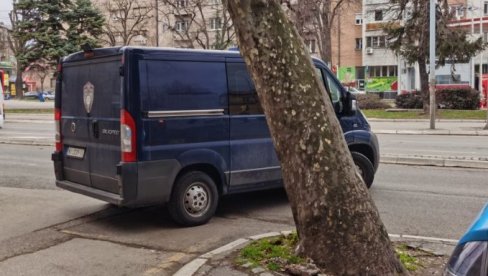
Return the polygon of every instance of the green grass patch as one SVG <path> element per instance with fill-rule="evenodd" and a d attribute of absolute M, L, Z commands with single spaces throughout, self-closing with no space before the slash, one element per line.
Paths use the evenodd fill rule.
<path fill-rule="evenodd" d="M 47 114 L 49 113 L 54 114 L 54 109 L 50 108 L 46 108 L 48 109 L 5 109 L 5 113 L 7 114 L 7 117 L 9 113 L 19 113 L 26 114 L 30 113 L 35 114 L 41 113 L 43 114 Z"/>
<path fill-rule="evenodd" d="M 252 243 L 242 249 L 236 261 L 240 265 L 249 263 L 251 264 L 251 268 L 259 266 L 265 267 L 269 270 L 274 271 L 279 271 L 283 270 L 285 264 L 300 264 L 305 262 L 305 259 L 295 255 L 294 252 L 298 239 L 296 232 L 289 235 L 264 239 L 252 242 Z"/>
<path fill-rule="evenodd" d="M 306 259 L 295 255 L 294 252 L 299 239 L 295 232 L 287 236 L 282 236 L 271 238 L 267 238 L 255 241 L 243 248 L 239 253 L 235 261 L 237 265 L 241 265 L 248 264 L 245 266 L 252 269 L 259 266 L 267 269 L 271 271 L 285 271 L 286 266 L 292 264 L 306 264 Z M 407 245 L 400 243 L 401 244 L 395 243 L 395 251 L 399 259 L 407 270 L 413 273 L 423 267 L 420 260 L 415 255 L 417 251 L 416 249 L 408 248 Z"/>
<path fill-rule="evenodd" d="M 367 118 L 390 119 L 429 119 L 429 114 L 424 114 L 421 110 L 415 111 L 389 112 L 381 109 L 371 109 L 367 110 L 361 110 L 366 116 Z M 437 111 L 436 118 L 439 119 L 462 119 L 467 120 L 469 119 L 482 120 L 486 119 L 487 115 L 487 110 L 449 110 L 445 109 Z"/>
<path fill-rule="evenodd" d="M 406 245 L 402 244 L 395 248 L 396 253 L 399 259 L 407 270 L 413 272 L 419 269 L 420 265 L 420 263 L 418 259 L 410 254 L 408 252 Z"/>

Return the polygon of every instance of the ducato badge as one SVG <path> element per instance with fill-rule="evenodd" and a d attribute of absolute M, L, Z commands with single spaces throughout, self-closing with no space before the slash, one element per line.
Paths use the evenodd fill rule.
<path fill-rule="evenodd" d="M 92 108 L 94 96 L 94 87 L 92 83 L 90 82 L 88 82 L 84 85 L 83 90 L 83 96 L 84 106 L 87 113 L 90 113 Z"/>

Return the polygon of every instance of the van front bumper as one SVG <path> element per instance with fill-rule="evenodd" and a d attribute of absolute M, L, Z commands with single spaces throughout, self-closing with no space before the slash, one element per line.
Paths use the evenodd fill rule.
<path fill-rule="evenodd" d="M 181 166 L 177 160 L 147 161 L 143 162 L 118 163 L 116 179 L 118 183 L 119 193 L 112 193 L 93 187 L 66 180 L 63 174 L 63 167 L 62 154 L 56 152 L 51 156 L 54 163 L 56 182 L 56 186 L 77 193 L 92 197 L 98 199 L 120 206 L 140 206 L 166 203 L 169 200 L 176 177 L 181 168 Z"/>

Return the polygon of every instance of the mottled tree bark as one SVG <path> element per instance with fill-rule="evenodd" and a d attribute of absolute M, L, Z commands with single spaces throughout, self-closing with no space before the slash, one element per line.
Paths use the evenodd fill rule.
<path fill-rule="evenodd" d="M 335 275 L 386 275 L 403 273 L 404 269 L 396 257 L 378 212 L 361 178 L 357 172 L 345 141 L 331 102 L 315 73 L 313 65 L 296 30 L 285 16 L 277 0 L 228 0 L 228 8 L 236 28 L 240 49 L 257 88 L 258 94 L 263 107 L 278 156 L 281 162 L 284 182 L 299 236 L 299 251 L 312 259 L 325 273 Z"/>

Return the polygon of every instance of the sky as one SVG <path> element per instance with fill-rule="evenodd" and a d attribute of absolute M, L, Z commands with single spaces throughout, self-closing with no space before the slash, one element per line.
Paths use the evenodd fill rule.
<path fill-rule="evenodd" d="M 4 22 L 6 25 L 10 25 L 10 21 L 8 15 L 12 8 L 12 0 L 0 0 L 0 22 Z"/>

